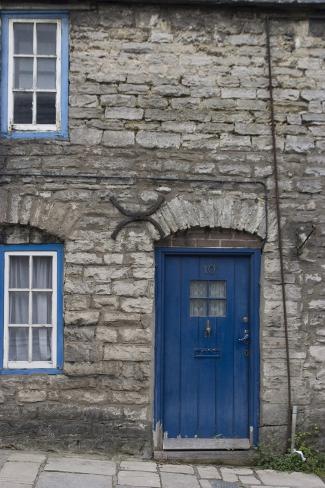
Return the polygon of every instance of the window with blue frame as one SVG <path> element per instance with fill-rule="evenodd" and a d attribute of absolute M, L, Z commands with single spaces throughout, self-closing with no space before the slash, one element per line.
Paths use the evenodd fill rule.
<path fill-rule="evenodd" d="M 1 132 L 8 137 L 46 137 L 67 136 L 68 132 L 68 18 L 66 14 L 21 14 L 7 13 L 2 15 L 2 58 L 1 109 Z"/>
<path fill-rule="evenodd" d="M 63 328 L 62 287 L 63 263 L 63 251 L 62 245 L 0 245 L 0 268 L 1 326 L 2 351 L 1 355 L 2 373 L 15 372 L 32 372 L 36 370 L 54 372 L 62 370 Z"/>

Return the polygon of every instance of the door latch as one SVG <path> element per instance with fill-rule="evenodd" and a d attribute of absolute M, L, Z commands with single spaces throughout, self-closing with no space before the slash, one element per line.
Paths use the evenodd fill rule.
<path fill-rule="evenodd" d="M 211 335 L 212 329 L 210 324 L 210 320 L 207 320 L 206 323 L 205 331 L 204 333 L 205 337 L 210 337 Z"/>
<path fill-rule="evenodd" d="M 247 344 L 249 341 L 249 333 L 248 329 L 245 329 L 244 332 L 244 336 L 238 339 L 238 342 L 245 344 Z"/>

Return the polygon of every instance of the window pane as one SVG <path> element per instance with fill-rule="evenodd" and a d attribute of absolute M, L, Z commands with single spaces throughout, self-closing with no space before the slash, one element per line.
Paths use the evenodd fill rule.
<path fill-rule="evenodd" d="M 51 24 L 37 23 L 37 54 L 42 55 L 56 55 L 56 33 L 57 25 L 52 23 Z"/>
<path fill-rule="evenodd" d="M 33 97 L 32 93 L 14 93 L 14 124 L 32 124 L 32 111 Z"/>
<path fill-rule="evenodd" d="M 209 316 L 218 317 L 224 317 L 226 314 L 226 300 L 210 300 L 209 303 Z"/>
<path fill-rule="evenodd" d="M 39 58 L 37 61 L 37 88 L 42 89 L 56 89 L 56 59 L 45 59 Z"/>
<path fill-rule="evenodd" d="M 29 58 L 15 58 L 14 63 L 14 89 L 33 89 L 33 59 Z"/>
<path fill-rule="evenodd" d="M 25 256 L 10 256 L 9 273 L 9 288 L 29 288 L 29 257 Z"/>
<path fill-rule="evenodd" d="M 56 124 L 56 93 L 37 93 L 37 124 Z"/>
<path fill-rule="evenodd" d="M 29 317 L 28 313 L 29 309 L 29 292 L 9 292 L 9 324 L 29 324 L 28 316 Z"/>
<path fill-rule="evenodd" d="M 33 257 L 33 272 L 32 287 L 40 289 L 45 288 L 52 288 L 52 257 L 46 256 L 42 257 L 36 256 L 38 257 Z"/>
<path fill-rule="evenodd" d="M 52 324 L 52 292 L 33 292 L 32 305 L 33 309 L 32 310 L 32 324 Z"/>
<path fill-rule="evenodd" d="M 207 300 L 199 299 L 191 299 L 190 302 L 190 316 L 194 317 L 197 316 L 207 316 Z"/>
<path fill-rule="evenodd" d="M 13 30 L 14 28 L 14 54 L 33 54 L 33 23 L 14 23 Z"/>
<path fill-rule="evenodd" d="M 9 328 L 9 361 L 28 361 L 28 350 L 29 330 L 28 328 L 18 327 Z"/>
<path fill-rule="evenodd" d="M 51 342 L 52 328 L 32 328 L 32 361 L 51 361 Z"/>
<path fill-rule="evenodd" d="M 191 281 L 190 286 L 190 297 L 199 298 L 203 297 L 207 297 L 207 282 L 205 281 Z"/>
<path fill-rule="evenodd" d="M 213 281 L 209 283 L 209 297 L 214 298 L 226 298 L 226 282 L 224 281 Z"/>

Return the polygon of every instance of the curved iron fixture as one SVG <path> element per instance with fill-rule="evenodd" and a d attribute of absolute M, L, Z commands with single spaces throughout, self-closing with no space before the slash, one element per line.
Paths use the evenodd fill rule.
<path fill-rule="evenodd" d="M 130 223 L 140 221 L 144 221 L 149 222 L 156 228 L 159 233 L 161 238 L 165 236 L 162 228 L 158 222 L 151 217 L 160 207 L 165 201 L 165 198 L 161 195 L 159 195 L 157 201 L 148 208 L 147 210 L 135 212 L 128 210 L 121 206 L 121 205 L 114 196 L 109 197 L 111 202 L 121 213 L 128 217 L 118 224 L 115 229 L 111 235 L 112 239 L 115 240 L 120 231 Z"/>

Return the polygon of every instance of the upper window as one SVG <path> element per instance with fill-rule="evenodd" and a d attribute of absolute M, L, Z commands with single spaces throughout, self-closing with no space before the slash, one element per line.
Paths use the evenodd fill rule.
<path fill-rule="evenodd" d="M 0 269 L 3 273 L 4 288 L 1 299 L 3 303 L 3 325 L 2 329 L 3 343 L 3 370 L 12 370 L 56 369 L 60 364 L 62 337 L 62 319 L 61 254 L 60 245 L 52 246 L 0 246 Z"/>
<path fill-rule="evenodd" d="M 67 37 L 67 20 L 65 16 L 44 16 L 35 18 L 30 15 L 20 15 L 14 16 L 4 15 L 3 54 L 4 79 L 2 85 L 2 101 L 4 108 L 2 115 L 2 132 L 13 136 L 18 135 L 22 136 L 49 135 L 66 135 L 67 129 L 67 78 L 68 74 L 67 61 L 68 54 Z"/>

